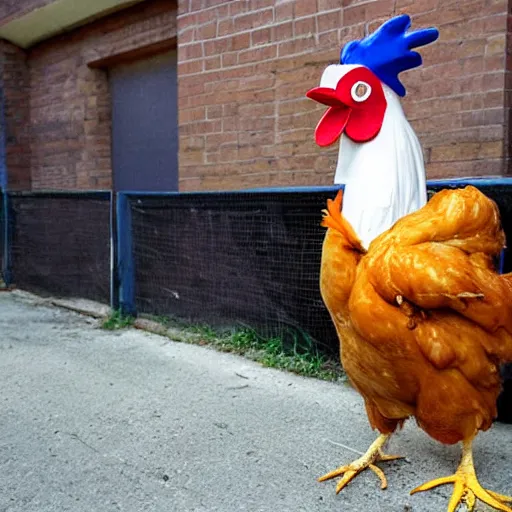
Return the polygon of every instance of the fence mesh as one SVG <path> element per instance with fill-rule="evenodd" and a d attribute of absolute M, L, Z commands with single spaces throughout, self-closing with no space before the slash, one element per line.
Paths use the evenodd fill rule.
<path fill-rule="evenodd" d="M 335 188 L 315 191 L 292 191 L 130 196 L 135 271 L 136 308 L 141 313 L 171 317 L 189 322 L 225 327 L 242 324 L 256 328 L 263 334 L 312 340 L 320 349 L 332 353 L 337 351 L 337 337 L 319 292 L 319 274 L 322 242 L 325 231 L 320 225 L 321 211 L 325 206 L 327 198 L 335 195 Z M 19 287 L 43 294 L 80 297 L 110 302 L 110 193 L 15 193 L 10 195 L 11 255 L 13 282 Z M 512 238 L 512 195 L 509 187 L 495 185 L 479 187 L 499 205 L 505 230 Z M 510 250 L 505 260 L 505 271 L 512 271 L 512 260 Z M 445 188 L 444 184 L 430 187 L 430 193 Z M 0 229 L 3 220 L 0 202 Z M 0 256 L 3 240 L 0 236 Z"/>
<path fill-rule="evenodd" d="M 188 194 L 164 198 L 152 197 L 135 197 L 131 202 L 136 280 L 136 305 L 139 312 L 173 317 L 191 322 L 201 322 L 220 327 L 245 323 L 267 335 L 280 335 L 286 340 L 314 340 L 317 345 L 328 352 L 337 351 L 337 338 L 319 292 L 319 269 L 324 228 L 320 227 L 321 211 L 325 206 L 327 193 L 284 193 L 254 193 Z"/>
<path fill-rule="evenodd" d="M 269 335 L 309 336 L 321 350 L 331 353 L 338 351 L 337 337 L 319 292 L 319 274 L 322 242 L 325 231 L 320 225 L 321 211 L 325 207 L 327 198 L 336 195 L 334 189 L 316 192 L 301 192 L 190 194 L 165 196 L 135 196 L 130 199 L 136 276 L 136 307 L 139 312 L 173 317 L 191 322 L 201 322 L 216 326 L 249 325 Z M 481 186 L 482 191 L 498 203 L 506 231 L 512 234 L 512 195 L 508 186 Z M 505 262 L 505 270 L 512 270 L 510 253 Z M 442 189 L 444 185 L 429 188 L 431 193 Z"/>
<path fill-rule="evenodd" d="M 79 194 L 51 193 L 10 194 L 10 218 L 12 238 L 11 256 L 13 281 L 16 286 L 39 294 L 66 297 L 80 297 L 110 303 L 110 194 L 99 192 Z"/>

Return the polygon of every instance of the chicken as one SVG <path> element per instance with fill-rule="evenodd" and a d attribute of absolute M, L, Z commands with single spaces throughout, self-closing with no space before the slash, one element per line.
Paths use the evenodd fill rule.
<path fill-rule="evenodd" d="M 322 250 L 320 282 L 321 293 L 339 337 L 341 362 L 353 386 L 363 396 L 370 425 L 381 434 L 361 458 L 322 477 L 322 481 L 340 476 L 337 493 L 362 471 L 369 468 L 379 476 L 383 489 L 387 486 L 386 476 L 376 463 L 401 458 L 382 453 L 387 440 L 409 418 L 414 417 L 420 427 L 431 437 L 444 444 L 463 443 L 461 464 L 453 476 L 438 479 L 414 489 L 413 493 L 453 482 L 454 489 L 447 511 L 454 512 L 461 501 L 472 511 L 476 498 L 503 512 L 512 512 L 512 498 L 482 488 L 477 479 L 472 457 L 472 441 L 478 432 L 489 429 L 497 413 L 496 402 L 501 387 L 499 368 L 503 362 L 512 361 L 512 275 L 499 275 L 494 268 L 494 258 L 504 247 L 505 241 L 497 205 L 474 187 L 439 192 L 427 203 L 422 193 L 424 171 L 417 153 L 418 144 L 397 105 L 398 86 L 393 87 L 375 66 L 372 72 L 379 72 L 387 108 L 383 119 L 379 117 L 366 137 L 353 137 L 356 130 L 346 131 L 348 119 L 354 119 L 352 110 L 365 107 L 351 104 L 346 92 L 347 85 L 355 89 L 348 77 L 357 67 L 344 65 L 326 69 L 320 87 L 308 92 L 307 96 L 331 107 L 317 126 L 316 137 L 320 145 L 327 145 L 341 136 L 351 139 L 342 143 L 352 153 L 344 158 L 345 195 L 340 191 L 335 200 L 329 200 L 322 223 L 327 229 Z M 404 38 L 410 21 L 406 15 L 385 23 L 376 33 L 359 43 L 367 46 L 388 36 Z M 370 176 L 381 161 L 390 170 L 392 184 L 402 190 L 387 187 L 377 178 L 362 187 L 360 175 Z M 387 126 L 393 129 L 383 134 L 387 145 L 397 133 L 408 134 L 407 144 L 400 140 L 390 147 L 399 162 L 384 161 L 379 140 Z M 355 83 L 362 82 L 373 91 L 380 90 L 374 79 L 359 72 Z M 416 37 L 415 41 L 434 40 L 430 31 L 428 37 Z M 400 178 L 403 169 L 408 173 L 403 182 Z M 389 197 L 379 198 L 377 194 L 389 192 Z M 371 154 L 365 146 L 374 144 Z M 407 162 L 417 167 L 406 169 Z M 385 119 L 395 113 L 394 120 Z"/>

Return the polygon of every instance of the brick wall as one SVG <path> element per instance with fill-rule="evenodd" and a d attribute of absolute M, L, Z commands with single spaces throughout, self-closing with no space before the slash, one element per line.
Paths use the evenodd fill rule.
<path fill-rule="evenodd" d="M 10 189 L 31 189 L 29 119 L 29 80 L 26 53 L 20 49 L 4 41 L 0 41 L 0 80 L 3 92 L 3 108 L 5 128 L 4 136 L 6 153 L 5 160 L 8 170 L 8 185 Z"/>
<path fill-rule="evenodd" d="M 506 157 L 505 167 L 507 171 L 507 174 L 512 175 L 512 105 L 512 19 L 509 15 L 507 26 L 506 53 L 506 68 L 505 91 L 505 159 Z"/>
<path fill-rule="evenodd" d="M 303 97 L 306 91 L 317 84 L 325 66 L 338 60 L 340 47 L 349 40 L 363 36 L 366 28 L 373 30 L 382 20 L 404 11 L 412 15 L 415 27 L 435 25 L 441 29 L 440 41 L 422 50 L 425 66 L 402 75 L 409 93 L 403 105 L 424 146 L 429 177 L 502 174 L 506 172 L 508 118 L 505 100 L 506 33 L 508 0 L 236 0 L 180 0 L 178 13 L 180 137 L 180 190 L 209 189 L 232 189 L 264 186 L 332 184 L 338 148 L 320 149 L 313 142 L 313 130 L 324 108 Z"/>
<path fill-rule="evenodd" d="M 109 188 L 111 184 L 111 124 L 110 101 L 107 72 L 102 69 L 90 69 L 89 63 L 114 55 L 121 55 L 134 49 L 169 39 L 176 36 L 176 7 L 168 0 L 147 0 L 130 8 L 33 47 L 27 52 L 28 72 L 30 84 L 29 104 L 30 110 L 30 162 L 33 189 L 88 189 Z"/>

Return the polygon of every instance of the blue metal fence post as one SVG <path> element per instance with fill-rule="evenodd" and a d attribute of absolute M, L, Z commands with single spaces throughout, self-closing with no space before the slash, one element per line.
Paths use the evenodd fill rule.
<path fill-rule="evenodd" d="M 503 274 L 505 271 L 505 261 L 506 249 L 502 249 L 501 253 L 500 253 L 498 270 L 500 274 Z"/>
<path fill-rule="evenodd" d="M 11 267 L 10 257 L 11 253 L 10 249 L 11 239 L 10 233 L 11 231 L 9 211 L 9 196 L 4 188 L 2 191 L 2 211 L 3 223 L 1 235 L 3 239 L 3 263 L 1 271 L 5 285 L 8 287 L 12 284 Z"/>
<path fill-rule="evenodd" d="M 117 204 L 116 199 L 116 195 L 112 189 L 109 193 L 109 211 L 110 257 L 110 287 L 109 291 L 111 311 L 116 311 L 119 307 L 117 265 L 117 236 L 116 213 L 115 209 Z"/>
<path fill-rule="evenodd" d="M 133 252 L 132 227 L 132 222 L 130 205 L 128 195 L 119 191 L 117 194 L 116 209 L 117 241 L 117 272 L 119 291 L 119 308 L 122 314 L 129 315 L 136 315 L 135 294 L 135 270 Z"/>
<path fill-rule="evenodd" d="M 3 246 L 3 263 L 1 271 L 2 277 L 6 286 L 11 285 L 10 246 L 10 229 L 9 206 L 9 198 L 7 192 L 8 179 L 7 178 L 6 153 L 6 131 L 5 108 L 5 99 L 3 87 L 3 83 L 0 83 L 0 188 L 2 196 L 2 208 L 3 226 L 1 226 Z"/>

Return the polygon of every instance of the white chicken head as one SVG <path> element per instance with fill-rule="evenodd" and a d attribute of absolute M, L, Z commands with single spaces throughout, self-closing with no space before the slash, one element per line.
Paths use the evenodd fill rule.
<path fill-rule="evenodd" d="M 422 65 L 421 55 L 411 49 L 434 42 L 440 35 L 436 27 L 407 32 L 412 22 L 408 15 L 400 15 L 389 20 L 372 34 L 361 40 L 348 43 L 342 50 L 339 64 L 330 66 L 324 71 L 320 86 L 309 91 L 306 96 L 330 107 L 317 126 L 316 137 L 317 143 L 322 146 L 332 144 L 343 132 L 356 142 L 366 142 L 376 136 L 381 128 L 387 103 L 382 86 L 386 86 L 399 96 L 405 96 L 406 91 L 398 76 L 403 71 Z"/>
<path fill-rule="evenodd" d="M 319 86 L 307 92 L 307 97 L 329 107 L 318 123 L 314 134 L 317 144 L 323 147 L 330 145 L 341 139 L 338 161 L 335 176 L 335 184 L 345 184 L 343 212 L 366 247 L 376 237 L 404 215 L 416 210 L 426 204 L 426 181 L 422 150 L 416 135 L 405 117 L 399 99 L 407 93 L 398 77 L 399 73 L 419 66 L 423 63 L 420 54 L 410 49 L 431 43 L 439 37 L 438 29 L 430 28 L 407 32 L 411 24 L 410 16 L 401 15 L 387 21 L 377 31 L 361 40 L 348 43 L 342 50 L 340 64 L 330 65 L 324 71 Z"/>

